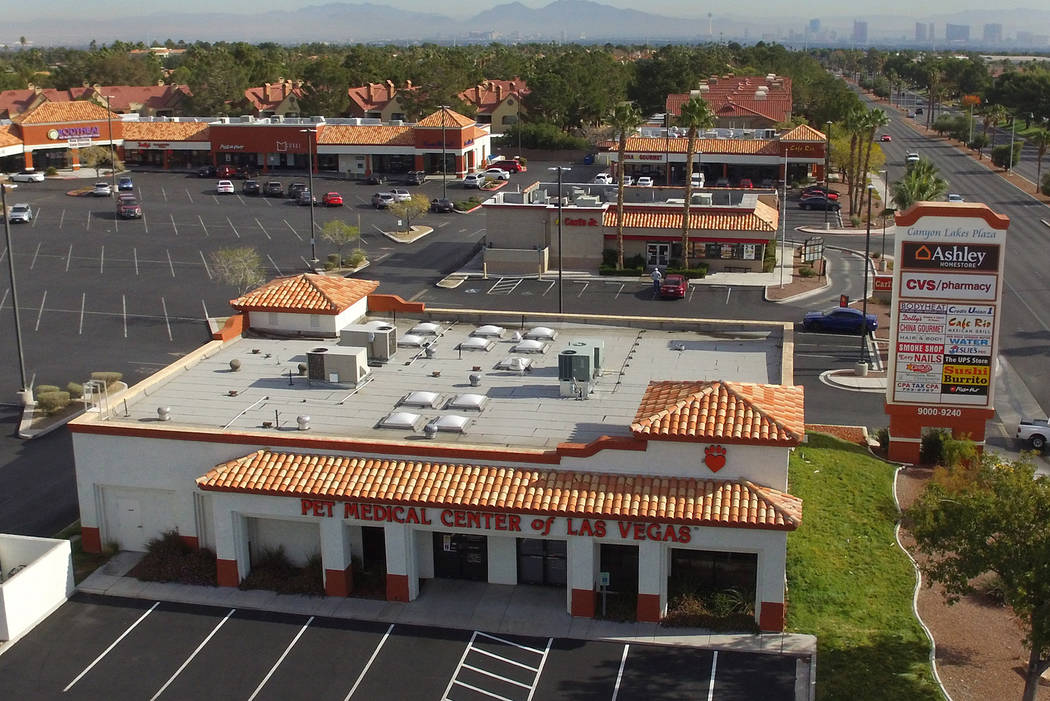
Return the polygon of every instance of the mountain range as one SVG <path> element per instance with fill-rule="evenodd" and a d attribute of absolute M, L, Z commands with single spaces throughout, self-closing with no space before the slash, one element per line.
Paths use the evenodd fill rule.
<path fill-rule="evenodd" d="M 194 41 L 272 41 L 286 44 L 308 42 L 361 43 L 435 41 L 604 41 L 701 42 L 720 39 L 785 40 L 791 31 L 801 34 L 808 17 L 743 16 L 718 13 L 703 19 L 664 16 L 640 10 L 619 8 L 588 0 L 556 0 L 543 7 L 531 8 L 516 2 L 495 6 L 463 19 L 369 3 L 334 3 L 250 14 L 162 12 L 135 16 L 131 7 L 117 20 L 84 16 L 69 22 L 4 22 L 0 42 L 15 46 L 22 35 L 33 45 L 84 46 L 92 40 L 105 44 L 114 40 L 161 42 L 167 39 Z M 988 10 L 919 17 L 885 16 L 824 16 L 821 25 L 848 39 L 854 18 L 868 20 L 870 37 L 909 36 L 915 21 L 936 22 L 942 35 L 944 22 L 975 25 L 974 37 L 979 37 L 982 22 L 1002 23 L 1005 36 L 1020 30 L 1038 34 L 1050 34 L 1050 10 Z"/>

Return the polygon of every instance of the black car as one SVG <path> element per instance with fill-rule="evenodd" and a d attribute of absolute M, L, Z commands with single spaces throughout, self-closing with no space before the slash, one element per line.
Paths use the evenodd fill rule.
<path fill-rule="evenodd" d="M 197 172 L 198 177 L 205 178 L 210 178 L 215 177 L 216 173 L 216 167 L 212 165 L 206 165 L 199 168 Z"/>
<path fill-rule="evenodd" d="M 381 173 L 374 172 L 368 176 L 366 182 L 371 185 L 378 185 L 386 183 L 386 177 Z"/>
<path fill-rule="evenodd" d="M 268 197 L 284 197 L 284 189 L 282 185 L 279 181 L 267 181 L 263 187 L 263 194 Z"/>
<path fill-rule="evenodd" d="M 443 213 L 450 213 L 454 211 L 454 206 L 452 200 L 436 198 L 431 200 L 430 207 L 430 212 Z"/>
<path fill-rule="evenodd" d="M 403 183 L 407 185 L 420 185 L 424 183 L 426 178 L 425 171 L 411 171 L 405 174 L 402 180 Z"/>
<path fill-rule="evenodd" d="M 315 196 L 313 196 L 309 189 L 304 188 L 299 190 L 296 199 L 296 203 L 301 206 L 317 206 L 317 200 Z"/>
<path fill-rule="evenodd" d="M 287 192 L 287 197 L 290 199 L 298 199 L 299 194 L 303 191 L 308 189 L 307 185 L 303 183 L 293 183 L 289 185 Z"/>
<path fill-rule="evenodd" d="M 798 207 L 804 210 L 817 210 L 838 211 L 841 205 L 836 201 L 828 199 L 822 196 L 812 196 L 800 200 Z"/>
<path fill-rule="evenodd" d="M 242 193 L 246 195 L 251 195 L 256 196 L 260 194 L 261 188 L 258 181 L 249 179 L 244 181 L 242 185 Z"/>

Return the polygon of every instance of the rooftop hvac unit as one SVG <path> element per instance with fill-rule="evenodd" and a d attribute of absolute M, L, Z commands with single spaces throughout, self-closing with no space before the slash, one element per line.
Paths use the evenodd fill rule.
<path fill-rule="evenodd" d="M 312 116 L 310 119 L 311 122 L 317 124 L 326 122 L 325 121 L 325 117 L 323 116 L 317 115 L 319 116 Z"/>
<path fill-rule="evenodd" d="M 710 206 L 713 204 L 713 197 L 712 193 L 694 193 L 691 200 L 691 204 Z"/>
<path fill-rule="evenodd" d="M 366 349 L 368 361 L 386 362 L 392 359 L 396 352 L 397 344 L 396 328 L 392 325 L 350 325 L 341 329 L 339 347 L 362 347 Z"/>
<path fill-rule="evenodd" d="M 569 348 L 560 352 L 558 358 L 558 369 L 560 393 L 560 397 L 570 397 L 582 399 L 587 398 L 592 390 L 593 354 L 589 348 Z"/>
<path fill-rule="evenodd" d="M 349 384 L 356 384 L 369 374 L 370 370 L 367 363 L 367 352 L 364 347 L 332 346 L 324 346 L 311 349 L 307 354 L 308 377 L 312 380 Z"/>

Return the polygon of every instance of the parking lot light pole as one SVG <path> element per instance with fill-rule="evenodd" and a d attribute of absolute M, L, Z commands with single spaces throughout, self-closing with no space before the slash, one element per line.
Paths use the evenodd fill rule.
<path fill-rule="evenodd" d="M 825 186 L 824 219 L 824 227 L 826 231 L 829 227 L 828 222 L 828 210 L 830 179 L 830 139 L 832 123 L 830 120 L 825 123 L 826 128 L 825 133 L 826 140 L 825 147 L 825 170 L 824 174 Z"/>
<path fill-rule="evenodd" d="M 313 147 L 311 134 L 316 135 L 318 129 L 299 129 L 300 132 L 307 134 L 308 144 L 308 178 L 310 195 L 309 210 L 310 241 L 311 249 L 311 257 L 310 262 L 313 267 L 316 268 L 318 261 L 316 254 L 316 241 L 314 219 L 314 202 L 315 196 L 313 180 L 313 164 L 312 159 Z"/>
<path fill-rule="evenodd" d="M 562 235 L 563 226 L 562 221 L 563 204 L 562 193 L 562 172 L 570 169 L 569 167 L 551 167 L 549 170 L 557 171 L 558 199 L 558 295 L 558 312 L 563 313 L 563 258 Z"/>
<path fill-rule="evenodd" d="M 441 166 L 442 172 L 442 199 L 447 199 L 447 166 L 446 143 L 446 115 L 447 105 L 440 105 L 442 116 L 442 122 L 441 126 L 442 132 L 442 162 Z"/>
<path fill-rule="evenodd" d="M 116 177 L 116 170 L 115 149 L 113 141 L 112 118 L 112 112 L 110 108 L 110 101 L 113 96 L 105 95 L 107 106 L 107 114 L 110 157 L 111 159 L 111 193 L 115 196 L 117 190 Z"/>
<path fill-rule="evenodd" d="M 15 337 L 22 389 L 23 402 L 28 402 L 30 398 L 27 376 L 24 359 L 23 344 L 20 326 L 20 318 L 13 259 L 14 258 L 11 241 L 10 228 L 10 223 L 7 211 L 6 194 L 8 185 L 0 183 L 0 208 L 3 214 L 6 249 L 8 264 L 15 328 Z"/>
<path fill-rule="evenodd" d="M 868 330 L 867 325 L 867 311 L 870 252 L 871 220 L 872 195 L 875 188 L 870 183 L 867 187 L 868 200 L 867 209 L 867 220 L 864 263 L 864 283 L 862 289 L 862 307 L 860 357 L 859 362 L 867 364 L 869 360 L 867 341 Z"/>

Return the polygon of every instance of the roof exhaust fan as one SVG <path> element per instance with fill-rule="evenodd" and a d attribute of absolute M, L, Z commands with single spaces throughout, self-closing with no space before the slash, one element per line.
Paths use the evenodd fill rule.
<path fill-rule="evenodd" d="M 157 408 L 158 417 L 160 421 L 170 421 L 172 417 L 171 416 L 171 407 L 162 406 Z"/>

